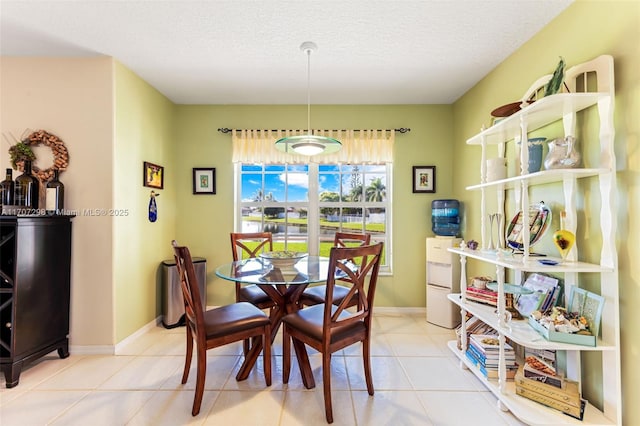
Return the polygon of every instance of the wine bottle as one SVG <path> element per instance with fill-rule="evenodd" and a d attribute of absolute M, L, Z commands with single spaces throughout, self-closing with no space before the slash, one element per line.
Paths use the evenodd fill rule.
<path fill-rule="evenodd" d="M 0 205 L 3 206 L 14 205 L 14 183 L 12 177 L 12 169 L 7 167 L 6 172 L 6 179 L 0 183 Z"/>
<path fill-rule="evenodd" d="M 59 170 L 54 170 L 54 174 L 52 180 L 49 181 L 46 186 L 46 210 L 48 214 L 62 214 L 64 207 L 64 187 L 63 183 L 59 181 Z"/>
<path fill-rule="evenodd" d="M 39 205 L 39 183 L 37 178 L 32 175 L 32 168 L 31 161 L 25 159 L 24 164 L 24 173 L 15 179 L 14 196 L 15 205 L 26 207 L 28 209 L 38 209 Z"/>

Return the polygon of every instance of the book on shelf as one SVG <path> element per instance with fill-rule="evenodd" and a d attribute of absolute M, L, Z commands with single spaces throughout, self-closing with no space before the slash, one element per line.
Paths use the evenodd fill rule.
<path fill-rule="evenodd" d="M 467 320 L 465 323 L 467 337 L 467 341 L 469 340 L 469 336 L 474 333 L 483 334 L 498 334 L 495 330 L 485 323 L 476 317 L 472 315 Z M 462 350 L 461 336 L 462 330 L 462 323 L 456 328 L 457 344 L 457 349 Z"/>
<path fill-rule="evenodd" d="M 481 367 L 479 367 L 480 372 L 488 379 L 499 379 L 499 371 L 497 368 L 493 369 Z M 514 367 L 507 367 L 505 371 L 506 373 L 506 379 L 510 380 L 514 379 L 518 369 L 517 365 Z"/>
<path fill-rule="evenodd" d="M 493 366 L 485 366 L 474 354 L 468 350 L 465 353 L 466 358 L 488 379 L 495 379 L 499 378 L 499 371 L 497 365 Z M 518 364 L 514 364 L 516 365 L 506 367 L 506 373 L 507 379 L 513 379 L 518 368 Z"/>
<path fill-rule="evenodd" d="M 529 317 L 532 312 L 538 310 L 543 312 L 556 304 L 560 291 L 559 280 L 553 277 L 537 273 L 530 274 L 522 285 L 522 287 L 532 291 L 530 294 L 520 294 L 515 301 L 515 307 L 524 318 Z"/>
<path fill-rule="evenodd" d="M 553 376 L 558 376 L 557 370 L 554 361 L 551 362 L 543 358 L 536 355 L 530 354 L 525 355 L 525 365 L 532 369 L 540 372 L 541 373 Z"/>
<path fill-rule="evenodd" d="M 499 361 L 499 357 L 497 353 L 495 354 L 487 354 L 478 349 L 473 343 L 468 346 L 467 351 L 470 351 L 483 365 L 490 366 L 490 365 L 497 366 Z M 515 353 L 511 354 L 505 355 L 505 362 L 507 366 L 511 365 L 515 365 L 516 361 Z"/>
<path fill-rule="evenodd" d="M 525 360 L 529 356 L 534 356 L 540 359 L 544 362 L 551 366 L 552 368 L 556 368 L 557 363 L 556 358 L 556 352 L 555 350 L 524 347 L 524 354 Z"/>
<path fill-rule="evenodd" d="M 525 360 L 525 363 L 523 367 L 523 373 L 524 377 L 543 383 L 551 385 L 558 388 L 562 388 L 563 377 L 559 375 L 555 374 L 548 374 L 538 369 L 534 368 Z"/>
<path fill-rule="evenodd" d="M 475 341 L 471 339 L 469 339 L 468 347 L 471 348 L 484 358 L 491 360 L 497 360 L 499 357 L 499 350 L 491 350 L 485 351 L 483 348 L 479 347 Z M 515 351 L 511 350 L 505 350 L 504 356 L 506 360 L 515 360 L 516 356 L 515 355 Z"/>
<path fill-rule="evenodd" d="M 497 307 L 497 301 L 493 301 L 478 297 L 467 294 L 466 297 L 466 301 L 469 302 L 485 304 L 493 307 Z"/>
<path fill-rule="evenodd" d="M 471 347 L 467 351 L 477 362 L 477 364 L 487 368 L 498 368 L 499 362 L 498 358 L 494 359 L 486 358 Z M 512 368 L 518 365 L 517 364 L 515 358 L 511 359 L 505 359 L 505 366 L 508 368 Z"/>
<path fill-rule="evenodd" d="M 584 415 L 584 411 L 587 403 L 587 401 L 581 398 L 581 407 L 576 407 L 563 402 L 537 393 L 521 386 L 516 386 L 516 394 L 546 406 L 560 411 L 572 417 L 582 420 Z"/>
<path fill-rule="evenodd" d="M 477 344 L 477 346 L 485 351 L 499 351 L 499 339 L 497 335 L 483 334 L 472 334 L 470 337 L 471 341 Z M 505 342 L 504 347 L 505 351 L 513 351 L 513 347 Z"/>
<path fill-rule="evenodd" d="M 516 387 L 522 387 L 547 397 L 552 398 L 565 403 L 579 408 L 581 405 L 581 396 L 579 390 L 579 386 L 577 382 L 566 379 L 562 380 L 562 387 L 558 388 L 558 387 L 531 379 L 525 377 L 523 368 L 520 368 L 515 376 L 515 381 Z"/>

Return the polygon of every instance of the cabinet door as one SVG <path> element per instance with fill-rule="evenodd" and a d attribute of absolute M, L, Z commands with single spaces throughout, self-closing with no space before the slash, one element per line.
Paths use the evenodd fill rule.
<path fill-rule="evenodd" d="M 37 221 L 21 221 L 17 229 L 17 245 L 15 291 L 15 317 L 13 325 L 14 351 L 13 357 L 18 358 L 23 354 L 46 346 L 66 337 L 69 331 L 70 275 L 71 239 L 71 222 L 62 220 L 41 220 Z"/>

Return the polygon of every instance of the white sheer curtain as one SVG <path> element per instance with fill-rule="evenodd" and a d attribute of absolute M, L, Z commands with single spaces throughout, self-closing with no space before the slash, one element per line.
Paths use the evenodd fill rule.
<path fill-rule="evenodd" d="M 349 163 L 391 163 L 393 159 L 393 147 L 395 139 L 395 130 L 349 130 L 329 131 L 315 130 L 313 134 L 327 136 L 338 139 L 342 144 L 342 149 L 333 154 L 322 154 L 310 157 L 281 152 L 275 148 L 275 141 L 286 136 L 304 135 L 306 131 L 238 130 L 233 129 L 232 134 L 233 151 L 232 160 L 235 163 L 307 163 L 311 162 L 324 164 Z"/>

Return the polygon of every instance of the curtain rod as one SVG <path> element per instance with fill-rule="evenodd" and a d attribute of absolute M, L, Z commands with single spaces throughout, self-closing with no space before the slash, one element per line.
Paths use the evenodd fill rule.
<path fill-rule="evenodd" d="M 228 128 L 224 127 L 226 128 L 217 128 L 218 132 L 225 134 L 227 134 L 233 131 L 235 129 Z M 411 129 L 409 128 L 398 128 L 396 129 L 392 129 L 396 132 L 403 134 L 411 131 Z M 283 132 L 288 130 L 271 130 L 272 132 L 276 132 L 281 131 Z M 355 129 L 352 131 L 362 131 L 359 129 Z M 337 132 L 339 130 L 332 130 L 333 132 Z M 384 131 L 380 129 L 376 131 Z M 348 131 L 346 130 L 341 130 L 344 131 Z M 291 130 L 289 131 L 293 131 L 295 130 Z"/>

